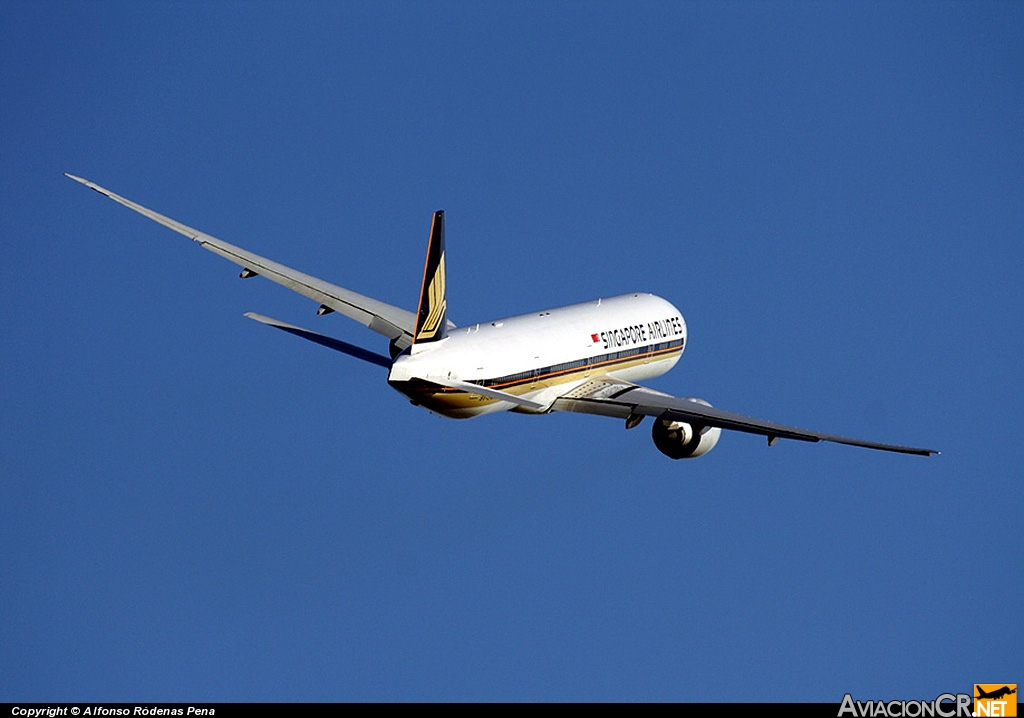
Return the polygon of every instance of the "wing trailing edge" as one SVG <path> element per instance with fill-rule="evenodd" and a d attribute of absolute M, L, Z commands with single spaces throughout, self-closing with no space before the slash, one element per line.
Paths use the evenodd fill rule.
<path fill-rule="evenodd" d="M 758 419 L 712 407 L 691 399 L 676 397 L 620 380 L 602 377 L 574 390 L 554 403 L 552 410 L 568 411 L 601 415 L 627 419 L 643 416 L 649 416 L 765 436 L 771 446 L 778 438 L 812 442 L 823 441 L 899 453 L 928 456 L 940 454 L 935 450 L 867 441 L 803 429 Z"/>
<path fill-rule="evenodd" d="M 288 288 L 350 318 L 387 337 L 400 349 L 410 345 L 414 332 L 416 315 L 411 312 L 352 291 L 290 268 L 202 232 L 127 199 L 86 179 L 65 173 L 70 178 L 154 221 L 197 242 L 204 248 L 229 260 L 242 268 L 242 278 L 259 275 Z"/>

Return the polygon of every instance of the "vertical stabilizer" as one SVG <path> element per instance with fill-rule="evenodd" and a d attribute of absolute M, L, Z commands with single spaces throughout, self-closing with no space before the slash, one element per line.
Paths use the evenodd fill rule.
<path fill-rule="evenodd" d="M 445 256 L 444 239 L 444 211 L 434 212 L 425 265 L 413 341 L 414 346 L 442 340 L 447 336 Z"/>

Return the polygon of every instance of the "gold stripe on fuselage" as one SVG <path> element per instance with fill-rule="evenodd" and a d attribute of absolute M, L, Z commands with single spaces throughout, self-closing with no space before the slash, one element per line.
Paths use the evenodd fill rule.
<path fill-rule="evenodd" d="M 649 363 L 678 357 L 684 351 L 681 345 L 618 359 L 610 359 L 581 367 L 550 372 L 505 383 L 488 383 L 484 386 L 518 396 L 550 387 Z M 492 405 L 500 400 L 422 380 L 400 382 L 391 382 L 392 386 L 418 404 L 438 413 L 445 414 Z"/>

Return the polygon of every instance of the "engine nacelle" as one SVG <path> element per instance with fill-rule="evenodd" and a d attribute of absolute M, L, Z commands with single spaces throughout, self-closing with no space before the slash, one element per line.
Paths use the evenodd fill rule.
<path fill-rule="evenodd" d="M 701 426 L 666 418 L 667 412 L 655 420 L 652 429 L 652 437 L 655 445 L 661 452 L 672 459 L 695 458 L 708 453 L 717 443 L 721 434 L 721 428 Z M 700 399 L 690 399 L 707 407 L 712 405 Z"/>

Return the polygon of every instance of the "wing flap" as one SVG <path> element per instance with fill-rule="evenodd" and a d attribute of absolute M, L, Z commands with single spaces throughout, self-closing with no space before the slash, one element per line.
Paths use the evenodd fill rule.
<path fill-rule="evenodd" d="M 602 378 L 584 385 L 556 401 L 551 409 L 626 418 L 631 415 L 646 415 L 725 429 L 766 436 L 770 443 L 779 438 L 813 442 L 825 441 L 885 451 L 926 456 L 938 454 L 936 450 L 872 442 L 803 429 L 758 419 L 708 406 L 693 400 L 677 397 L 619 380 Z"/>
<path fill-rule="evenodd" d="M 250 252 L 200 232 L 194 239 L 204 248 L 277 283 L 332 309 L 391 339 L 410 335 L 415 317 L 413 313 L 332 284 Z"/>
<path fill-rule="evenodd" d="M 227 259 L 251 273 L 256 273 L 330 308 L 391 339 L 405 338 L 411 344 L 416 317 L 414 313 L 363 295 L 290 268 L 195 229 L 140 205 L 85 179 L 65 173 L 70 178 L 162 225 L 197 242 L 204 248 Z"/>

